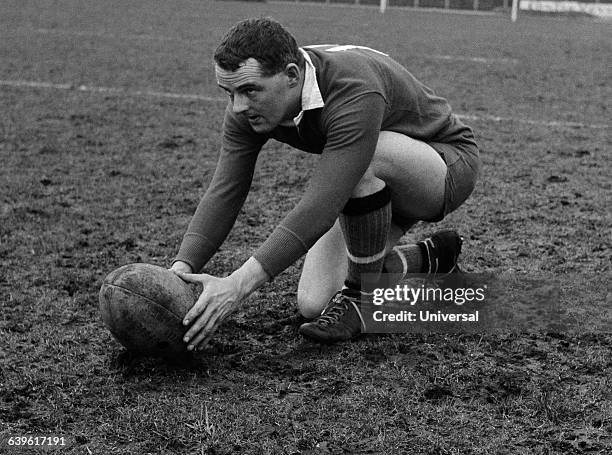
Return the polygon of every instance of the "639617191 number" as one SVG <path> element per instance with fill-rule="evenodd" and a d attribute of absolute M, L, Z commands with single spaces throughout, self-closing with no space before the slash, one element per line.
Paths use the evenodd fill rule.
<path fill-rule="evenodd" d="M 66 441 L 65 437 L 55 436 L 10 436 L 7 442 L 9 446 L 66 446 Z"/>

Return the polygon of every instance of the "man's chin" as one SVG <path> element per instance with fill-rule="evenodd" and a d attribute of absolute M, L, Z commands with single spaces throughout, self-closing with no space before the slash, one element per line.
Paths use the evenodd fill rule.
<path fill-rule="evenodd" d="M 266 123 L 262 123 L 258 122 L 254 123 L 249 122 L 251 127 L 255 132 L 259 134 L 263 134 L 271 132 L 274 128 L 270 125 Z"/>

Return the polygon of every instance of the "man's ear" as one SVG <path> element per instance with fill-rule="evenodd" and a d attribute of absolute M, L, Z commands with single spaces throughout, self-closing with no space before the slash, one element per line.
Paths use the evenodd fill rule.
<path fill-rule="evenodd" d="M 298 65 L 294 63 L 289 63 L 285 68 L 284 72 L 288 78 L 289 84 L 290 87 L 294 87 L 299 84 L 301 75 L 300 69 Z"/>

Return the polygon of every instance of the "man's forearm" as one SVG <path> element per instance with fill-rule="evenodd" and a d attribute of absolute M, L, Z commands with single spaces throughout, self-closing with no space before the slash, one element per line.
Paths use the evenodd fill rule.
<path fill-rule="evenodd" d="M 259 262 L 251 256 L 242 266 L 229 276 L 235 280 L 240 291 L 240 297 L 245 298 L 262 285 L 271 279 L 270 277 L 265 271 Z"/>

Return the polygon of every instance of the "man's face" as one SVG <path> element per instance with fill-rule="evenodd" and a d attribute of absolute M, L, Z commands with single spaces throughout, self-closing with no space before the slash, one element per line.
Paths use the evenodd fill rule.
<path fill-rule="evenodd" d="M 288 65 L 288 70 L 284 71 L 272 76 L 263 76 L 260 64 L 255 58 L 249 58 L 235 71 L 227 71 L 215 65 L 216 78 L 219 86 L 227 93 L 231 100 L 234 112 L 245 116 L 253 130 L 258 133 L 269 133 L 281 123 L 292 120 L 299 112 L 300 101 L 299 72 L 296 65 Z M 297 80 L 295 75 L 293 70 L 297 70 Z"/>

